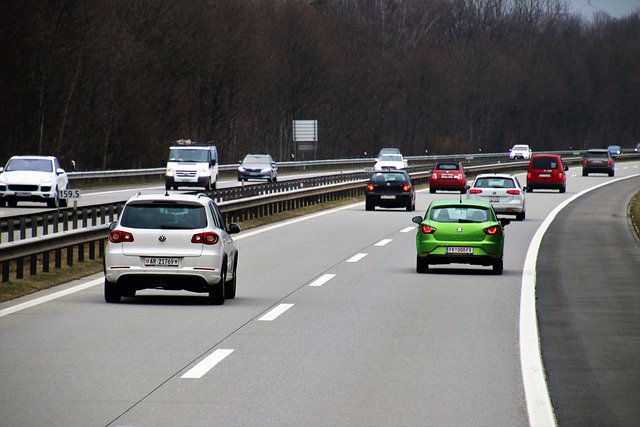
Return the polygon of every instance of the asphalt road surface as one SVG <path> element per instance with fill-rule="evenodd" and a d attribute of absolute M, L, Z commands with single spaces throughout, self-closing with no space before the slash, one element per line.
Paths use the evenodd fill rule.
<path fill-rule="evenodd" d="M 549 213 L 565 200 L 593 186 L 639 172 L 637 162 L 619 166 L 615 179 L 604 176 L 579 177 L 580 170 L 572 170 L 566 194 L 543 191 L 527 194 L 527 220 L 507 225 L 505 270 L 502 276 L 492 276 L 490 268 L 465 266 L 433 266 L 426 275 L 415 273 L 415 227 L 410 218 L 424 211 L 430 200 L 459 197 L 455 194 L 419 192 L 416 213 L 390 209 L 366 212 L 362 203 L 240 233 L 235 239 L 239 249 L 238 296 L 221 306 L 209 306 L 205 295 L 183 292 L 143 291 L 119 304 L 104 303 L 100 275 L 0 305 L 0 426 L 200 426 L 223 425 L 261 426 L 364 425 L 480 425 L 503 426 L 530 425 L 520 362 L 519 325 L 522 272 L 530 241 Z M 546 261 L 564 267 L 565 251 Z M 608 192 L 627 191 L 612 183 Z M 561 401 L 550 387 L 553 403 Z"/>

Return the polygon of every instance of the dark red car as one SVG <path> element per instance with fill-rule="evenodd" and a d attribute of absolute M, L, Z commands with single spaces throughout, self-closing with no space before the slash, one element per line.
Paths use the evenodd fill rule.
<path fill-rule="evenodd" d="M 438 162 L 435 165 L 430 178 L 430 193 L 434 193 L 438 190 L 453 191 L 458 191 L 462 193 L 466 193 L 467 178 L 461 163 L 459 162 Z"/>
<path fill-rule="evenodd" d="M 565 193 L 566 189 L 566 172 L 568 169 L 568 165 L 564 164 L 560 156 L 555 154 L 534 154 L 530 160 L 527 176 L 527 193 L 537 189 L 556 189 L 561 193 Z"/>

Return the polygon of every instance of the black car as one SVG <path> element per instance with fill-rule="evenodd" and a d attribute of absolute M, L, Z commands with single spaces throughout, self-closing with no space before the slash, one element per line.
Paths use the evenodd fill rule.
<path fill-rule="evenodd" d="M 582 176 L 588 176 L 589 173 L 606 173 L 610 176 L 614 176 L 615 172 L 615 162 L 608 149 L 588 149 L 584 156 L 582 163 Z"/>
<path fill-rule="evenodd" d="M 405 170 L 387 169 L 374 172 L 367 185 L 365 207 L 367 211 L 374 210 L 376 206 L 388 208 L 403 207 L 408 211 L 415 211 L 415 190 L 409 174 Z"/>

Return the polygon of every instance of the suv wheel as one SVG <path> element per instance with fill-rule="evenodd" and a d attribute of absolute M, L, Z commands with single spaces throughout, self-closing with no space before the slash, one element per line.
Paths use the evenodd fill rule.
<path fill-rule="evenodd" d="M 236 253 L 235 257 L 233 271 L 233 276 L 232 280 L 225 282 L 225 298 L 230 299 L 234 299 L 236 295 L 237 268 L 237 259 L 238 255 Z"/>
<path fill-rule="evenodd" d="M 121 299 L 121 294 L 117 284 L 109 281 L 105 277 L 104 288 L 104 298 L 107 303 L 119 303 Z"/>
<path fill-rule="evenodd" d="M 221 279 L 220 282 L 212 287 L 209 292 L 209 303 L 213 305 L 223 305 L 225 301 L 226 275 L 226 259 L 224 259 L 222 265 Z"/>

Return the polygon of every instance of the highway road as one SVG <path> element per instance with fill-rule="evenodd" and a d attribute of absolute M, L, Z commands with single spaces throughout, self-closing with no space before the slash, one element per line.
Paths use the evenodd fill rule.
<path fill-rule="evenodd" d="M 0 426 L 200 426 L 223 425 L 261 426 L 370 425 L 459 425 L 527 426 L 539 407 L 538 395 L 525 390 L 529 371 L 523 376 L 520 351 L 521 295 L 530 242 L 555 208 L 584 190 L 623 178 L 638 183 L 638 161 L 618 165 L 615 178 L 594 175 L 581 178 L 579 169 L 571 169 L 566 194 L 541 191 L 527 194 L 527 220 L 507 225 L 505 272 L 494 277 L 489 268 L 465 266 L 433 266 L 426 275 L 415 273 L 415 225 L 410 220 L 416 213 L 390 209 L 366 212 L 360 203 L 241 233 L 235 237 L 240 253 L 237 297 L 221 306 L 208 306 L 206 296 L 180 292 L 144 291 L 120 304 L 105 304 L 99 275 L 0 305 Z M 431 200 L 459 196 L 452 194 L 422 192 L 417 197 L 417 213 L 423 212 Z M 609 191 L 629 188 L 611 183 Z M 547 261 L 558 263 L 564 252 Z"/>

